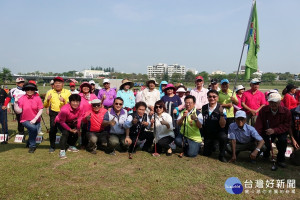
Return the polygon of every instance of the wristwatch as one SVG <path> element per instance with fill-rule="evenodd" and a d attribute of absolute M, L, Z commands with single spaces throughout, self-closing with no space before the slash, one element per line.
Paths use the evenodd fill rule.
<path fill-rule="evenodd" d="M 260 152 L 260 149 L 258 148 L 255 149 L 259 152 Z"/>

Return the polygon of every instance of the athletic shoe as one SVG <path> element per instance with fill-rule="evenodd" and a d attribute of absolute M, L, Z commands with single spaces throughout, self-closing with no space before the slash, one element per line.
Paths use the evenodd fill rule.
<path fill-rule="evenodd" d="M 70 146 L 68 149 L 68 151 L 75 152 L 79 152 L 79 150 L 74 146 Z"/>
<path fill-rule="evenodd" d="M 66 159 L 67 157 L 66 158 L 66 154 L 65 150 L 60 150 L 59 157 L 62 159 Z"/>
<path fill-rule="evenodd" d="M 97 151 L 95 150 L 90 151 L 91 154 L 97 154 Z"/>
<path fill-rule="evenodd" d="M 277 165 L 282 168 L 286 168 L 287 166 L 285 162 L 277 162 Z"/>
<path fill-rule="evenodd" d="M 49 153 L 54 153 L 55 149 L 54 148 L 50 148 L 49 151 Z"/>
<path fill-rule="evenodd" d="M 34 153 L 36 149 L 35 147 L 30 147 L 28 153 Z"/>
<path fill-rule="evenodd" d="M 116 155 L 115 151 L 112 151 L 112 152 L 108 154 L 114 156 Z"/>

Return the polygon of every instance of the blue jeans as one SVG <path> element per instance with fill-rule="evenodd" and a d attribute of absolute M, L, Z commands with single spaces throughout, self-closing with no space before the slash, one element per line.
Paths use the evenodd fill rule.
<path fill-rule="evenodd" d="M 8 134 L 8 130 L 7 121 L 7 110 L 3 110 L 1 107 L 3 106 L 1 104 L 0 111 L 0 121 L 2 128 L 2 132 L 0 133 L 5 134 L 9 135 Z"/>
<path fill-rule="evenodd" d="M 29 133 L 29 140 L 28 138 L 29 144 L 29 148 L 35 148 L 36 146 L 36 139 L 40 125 L 40 122 L 36 122 L 35 124 L 31 124 L 30 121 L 26 121 L 22 123 L 24 127 L 26 127 Z"/>
<path fill-rule="evenodd" d="M 185 139 L 184 137 L 185 143 L 184 143 L 186 150 L 185 148 L 185 152 L 186 156 L 191 157 L 196 157 L 198 154 L 200 147 L 200 143 L 194 141 L 185 137 Z M 178 134 L 175 139 L 175 144 L 180 147 L 182 147 L 183 137 L 183 135 L 182 134 Z"/>

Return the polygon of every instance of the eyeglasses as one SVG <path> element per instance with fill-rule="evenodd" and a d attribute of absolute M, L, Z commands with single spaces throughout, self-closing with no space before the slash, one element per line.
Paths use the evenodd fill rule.
<path fill-rule="evenodd" d="M 122 103 L 114 103 L 114 105 L 118 105 L 122 106 L 124 104 Z"/>
<path fill-rule="evenodd" d="M 155 109 L 159 109 L 158 108 L 162 109 L 164 107 L 161 105 L 159 106 L 155 106 Z"/>
<path fill-rule="evenodd" d="M 100 104 L 92 104 L 92 107 L 100 107 Z"/>
<path fill-rule="evenodd" d="M 208 98 L 217 98 L 219 96 L 208 96 Z"/>
<path fill-rule="evenodd" d="M 198 79 L 197 82 L 202 82 L 202 80 L 200 79 Z"/>

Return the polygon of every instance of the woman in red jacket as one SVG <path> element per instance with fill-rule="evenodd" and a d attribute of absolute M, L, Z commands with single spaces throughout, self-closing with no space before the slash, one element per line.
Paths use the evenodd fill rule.
<path fill-rule="evenodd" d="M 296 88 L 297 88 L 296 86 L 292 84 L 288 84 L 285 89 L 284 89 L 282 93 L 284 96 L 284 97 L 282 101 L 284 106 L 290 110 L 297 107 L 298 102 L 297 101 L 295 97 Z"/>

